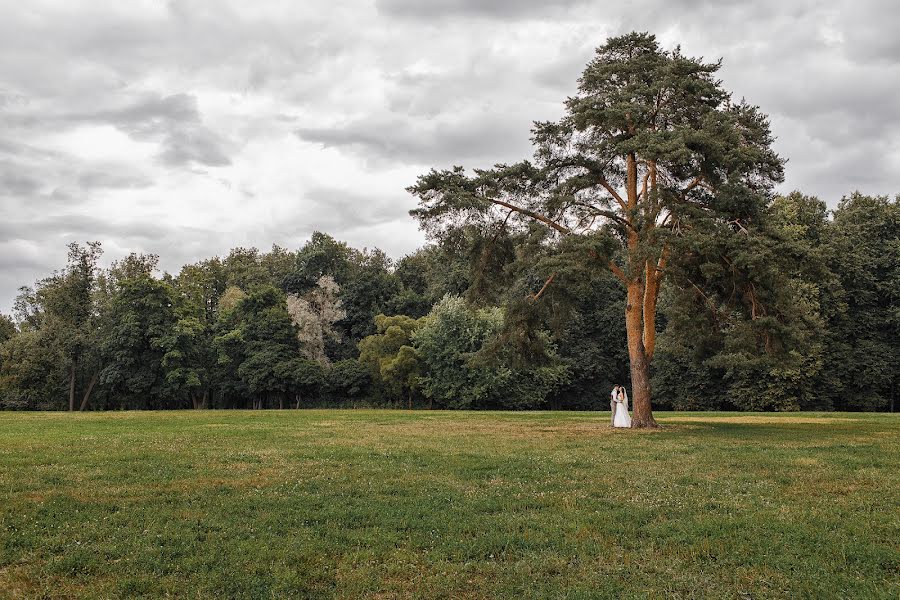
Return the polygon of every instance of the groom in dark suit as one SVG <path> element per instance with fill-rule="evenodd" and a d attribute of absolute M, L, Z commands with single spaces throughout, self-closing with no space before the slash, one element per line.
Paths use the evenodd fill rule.
<path fill-rule="evenodd" d="M 614 386 L 611 392 L 611 399 L 610 403 L 611 413 L 611 425 L 615 426 L 614 425 L 615 420 L 616 404 L 616 397 L 618 389 L 618 386 Z"/>

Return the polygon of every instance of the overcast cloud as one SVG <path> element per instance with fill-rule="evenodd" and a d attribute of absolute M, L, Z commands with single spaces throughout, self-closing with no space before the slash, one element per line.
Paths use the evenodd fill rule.
<path fill-rule="evenodd" d="M 725 59 L 721 75 L 727 88 L 770 114 L 779 152 L 789 160 L 784 190 L 800 189 L 834 204 L 850 191 L 892 195 L 900 191 L 900 9 L 889 0 L 782 1 L 640 0 L 616 3 L 582 0 L 309 0 L 298 2 L 169 0 L 0 1 L 0 311 L 8 311 L 17 290 L 64 264 L 66 242 L 102 240 L 107 262 L 133 251 L 159 253 L 167 271 L 241 245 L 298 247 L 317 228 L 357 246 L 378 247 L 399 258 L 425 241 L 407 212 L 415 203 L 403 189 L 430 166 L 482 166 L 529 157 L 530 122 L 557 118 L 583 66 L 607 36 L 637 29 L 655 32 L 667 47 L 679 42 L 686 54 Z"/>

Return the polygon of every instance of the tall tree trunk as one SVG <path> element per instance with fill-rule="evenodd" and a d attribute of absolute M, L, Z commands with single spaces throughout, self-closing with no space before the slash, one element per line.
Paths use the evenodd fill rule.
<path fill-rule="evenodd" d="M 205 409 L 209 408 L 209 397 L 210 393 L 208 388 L 207 387 L 204 391 L 201 402 L 201 404 L 200 408 Z"/>
<path fill-rule="evenodd" d="M 98 380 L 99 376 L 99 370 L 92 375 L 87 388 L 85 392 L 80 406 L 79 411 L 85 411 L 88 405 L 92 391 Z"/>
<path fill-rule="evenodd" d="M 646 354 L 643 340 L 644 336 L 643 307 L 644 286 L 641 280 L 633 280 L 628 283 L 625 316 L 631 375 L 633 411 L 632 420 L 632 428 L 647 428 L 658 427 L 651 410 L 650 362 Z"/>
<path fill-rule="evenodd" d="M 73 360 L 70 366 L 69 387 L 69 411 L 71 412 L 75 410 L 75 398 L 76 376 L 76 362 L 77 361 Z"/>
<path fill-rule="evenodd" d="M 635 223 L 639 201 L 637 175 L 637 156 L 633 153 L 629 153 L 626 158 L 627 220 L 629 224 L 627 246 L 629 255 L 626 284 L 627 294 L 625 315 L 631 377 L 633 406 L 632 427 L 637 428 L 657 427 L 651 409 L 650 361 L 644 343 L 644 331 L 646 318 L 644 314 L 645 302 L 650 299 L 645 296 L 646 288 L 644 284 L 649 285 L 653 304 L 649 323 L 655 327 L 655 278 L 648 281 L 644 279 L 651 272 L 646 260 L 638 261 L 641 238 Z M 654 340 L 651 335 L 651 351 Z M 633 127 L 629 121 L 629 130 Z"/>

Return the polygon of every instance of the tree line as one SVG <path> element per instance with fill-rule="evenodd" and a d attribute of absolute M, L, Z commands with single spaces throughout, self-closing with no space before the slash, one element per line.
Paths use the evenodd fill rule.
<path fill-rule="evenodd" d="M 102 269 L 100 243 L 70 244 L 67 265 L 19 293 L 12 316 L 0 317 L 0 407 L 7 409 L 91 410 L 206 408 L 294 408 L 316 406 L 385 406 L 463 409 L 607 409 L 609 388 L 629 376 L 624 310 L 625 284 L 611 273 L 599 278 L 566 258 L 571 250 L 540 228 L 485 237 L 480 229 L 469 226 L 394 262 L 379 250 L 357 250 L 320 232 L 296 252 L 275 246 L 268 252 L 243 248 L 160 275 L 157 256 L 133 254 Z M 778 279 L 771 292 L 790 298 L 789 315 L 780 321 L 779 349 L 761 346 L 742 314 L 718 314 L 728 306 L 705 291 L 666 286 L 661 293 L 657 352 L 652 371 L 656 408 L 720 410 L 892 410 L 900 376 L 900 204 L 897 199 L 852 194 L 831 211 L 818 199 L 795 193 L 777 198 L 764 210 L 770 229 L 764 240 L 745 239 L 743 263 L 760 265 Z M 545 287 L 549 272 L 557 276 Z"/>

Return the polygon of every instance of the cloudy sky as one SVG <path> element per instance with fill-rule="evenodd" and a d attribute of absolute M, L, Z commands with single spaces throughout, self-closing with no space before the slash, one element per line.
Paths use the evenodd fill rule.
<path fill-rule="evenodd" d="M 834 203 L 850 190 L 893 195 L 900 190 L 900 8 L 894 0 L 638 0 L 617 2 L 569 0 L 317 0 L 290 1 L 158 0 L 0 0 L 0 311 L 8 311 L 17 288 L 63 265 L 68 241 L 102 240 L 108 261 L 134 251 L 159 253 L 167 270 L 241 245 L 298 247 L 317 228 L 360 247 L 378 246 L 398 258 L 424 242 L 407 211 L 415 204 L 403 189 L 430 166 L 481 166 L 528 157 L 530 122 L 557 118 L 584 65 L 607 36 L 633 30 L 654 31 L 667 46 L 680 42 L 686 54 L 725 59 L 721 74 L 727 87 L 770 113 L 779 152 L 789 159 L 785 190 L 798 188 Z"/>

